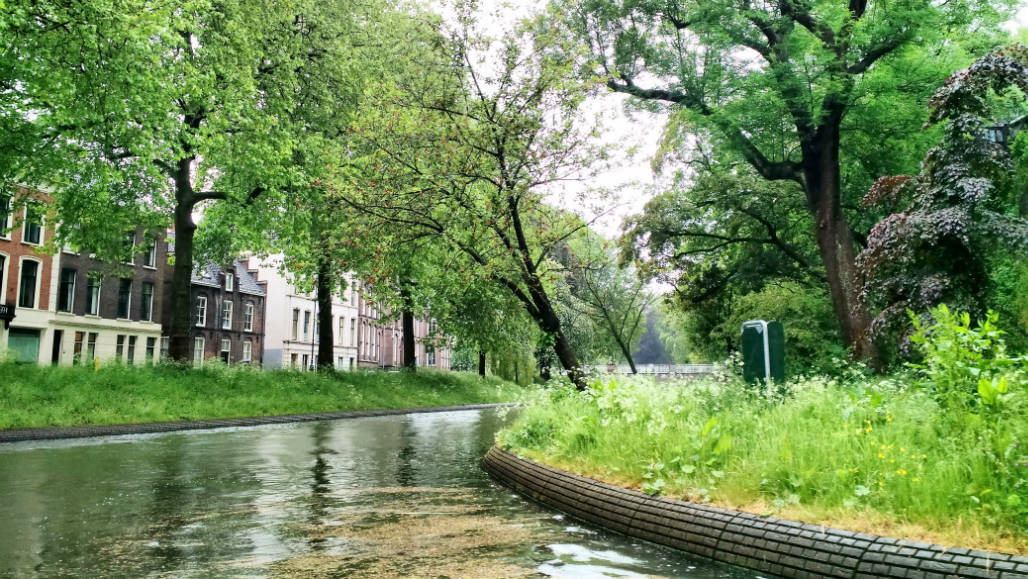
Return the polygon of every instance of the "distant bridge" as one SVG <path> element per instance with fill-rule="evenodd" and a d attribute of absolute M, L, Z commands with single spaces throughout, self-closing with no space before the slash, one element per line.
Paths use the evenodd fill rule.
<path fill-rule="evenodd" d="M 636 367 L 638 375 L 666 376 L 679 376 L 684 377 L 708 375 L 713 373 L 715 369 L 715 364 L 637 364 Z M 631 375 L 631 368 L 628 364 L 613 366 L 594 366 L 589 369 L 597 375 L 610 374 Z"/>

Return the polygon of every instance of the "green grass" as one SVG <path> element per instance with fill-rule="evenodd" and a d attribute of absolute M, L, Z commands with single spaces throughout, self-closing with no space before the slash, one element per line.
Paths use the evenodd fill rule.
<path fill-rule="evenodd" d="M 819 524 L 947 544 L 1025 553 L 1028 549 L 1028 402 L 1025 383 L 1015 385 L 995 408 L 974 407 L 961 412 L 942 405 L 928 390 L 912 387 L 913 375 L 873 380 L 859 375 L 846 380 L 822 378 L 802 379 L 789 384 L 786 396 L 768 396 L 752 391 L 738 379 L 727 375 L 701 381 L 660 385 L 641 379 L 595 384 L 586 394 L 563 388 L 533 393 L 515 422 L 500 435 L 500 443 L 518 454 L 609 482 L 669 496 Z"/>
<path fill-rule="evenodd" d="M 79 367 L 42 367 L 0 362 L 0 429 L 32 427 L 91 425 L 262 416 L 299 413 L 450 405 L 512 401 L 524 390 L 519 386 L 497 379 L 459 373 L 420 371 L 413 375 L 400 372 L 360 372 L 327 374 L 287 371 L 265 372 L 241 366 L 227 367 L 213 364 L 200 369 L 189 369 L 172 366 L 140 367 L 111 365 L 98 369 Z"/>

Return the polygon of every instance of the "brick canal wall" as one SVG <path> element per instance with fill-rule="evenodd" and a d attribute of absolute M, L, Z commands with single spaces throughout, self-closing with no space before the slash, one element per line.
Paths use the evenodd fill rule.
<path fill-rule="evenodd" d="M 734 511 L 649 495 L 611 485 L 517 457 L 494 446 L 483 460 L 486 470 L 501 483 L 544 505 L 585 521 L 631 536 L 724 562 L 786 577 L 889 578 L 931 579 L 953 577 L 1004 579 L 1028 579 L 1028 557 L 932 545 L 839 530 Z"/>

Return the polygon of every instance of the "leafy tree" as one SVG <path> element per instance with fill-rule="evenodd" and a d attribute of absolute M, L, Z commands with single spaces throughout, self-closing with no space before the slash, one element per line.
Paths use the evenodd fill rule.
<path fill-rule="evenodd" d="M 906 321 L 906 309 L 926 316 L 931 308 L 942 303 L 977 316 L 983 315 L 989 285 L 988 256 L 999 249 L 1023 258 L 1028 247 L 1028 220 L 1017 217 L 1016 203 L 1020 192 L 1012 189 L 1015 179 L 1010 153 L 1004 145 L 990 138 L 986 125 L 990 114 L 990 94 L 1002 94 L 1014 91 L 1028 95 L 1028 49 L 1019 44 L 984 56 L 968 68 L 953 75 L 931 100 L 931 123 L 946 123 L 943 141 L 928 153 L 918 176 L 882 177 L 866 195 L 866 204 L 899 204 L 903 209 L 880 221 L 871 232 L 867 249 L 860 254 L 859 265 L 866 278 L 863 291 L 869 302 L 881 307 L 873 328 L 881 333 Z"/>
<path fill-rule="evenodd" d="M 924 49 L 944 54 L 947 40 L 962 32 L 987 28 L 1009 13 L 1011 2 L 879 3 L 862 0 L 781 0 L 759 3 L 742 0 L 649 0 L 626 2 L 618 0 L 565 0 L 555 4 L 569 26 L 591 50 L 590 72 L 604 76 L 610 90 L 626 93 L 658 110 L 670 110 L 670 132 L 695 133 L 698 126 L 717 138 L 718 147 L 730 152 L 767 181 L 792 181 L 803 194 L 833 304 L 845 341 L 858 357 L 878 361 L 878 352 L 864 336 L 871 318 L 859 297 L 860 284 L 855 266 L 856 244 L 850 221 L 844 210 L 842 158 L 854 152 L 844 130 L 875 131 L 869 117 L 859 113 L 880 103 L 908 106 L 922 96 L 921 75 L 910 64 L 914 53 L 926 61 Z M 909 67 L 914 74 L 906 78 L 896 74 Z M 847 117 L 863 121 L 847 125 Z"/>
<path fill-rule="evenodd" d="M 493 43 L 473 39 L 465 28 L 445 46 L 450 62 L 444 69 L 426 75 L 426 85 L 385 98 L 363 115 L 360 132 L 378 151 L 364 161 L 379 169 L 375 178 L 364 182 L 364 192 L 353 204 L 363 212 L 385 224 L 399 225 L 414 234 L 434 235 L 452 251 L 461 252 L 483 276 L 514 297 L 543 332 L 567 374 L 579 388 L 585 388 L 581 367 L 546 286 L 555 274 L 549 260 L 553 248 L 586 226 L 545 202 L 543 187 L 583 173 L 593 157 L 586 135 L 580 130 L 578 109 L 587 87 L 569 75 L 571 63 L 556 49 L 553 36 L 540 26 L 535 35 L 525 30 L 504 40 L 500 46 L 497 71 L 491 74 L 474 56 L 491 48 Z"/>
<path fill-rule="evenodd" d="M 141 222 L 154 229 L 174 225 L 175 262 L 171 286 L 170 357 L 187 360 L 189 348 L 190 287 L 196 227 L 192 215 L 213 203 L 226 203 L 245 211 L 272 210 L 280 193 L 302 179 L 294 165 L 294 140 L 305 128 L 292 115 L 309 91 L 298 90 L 318 63 L 347 58 L 341 24 L 320 20 L 318 14 L 346 15 L 346 11 L 316 3 L 255 3 L 232 0 L 197 0 L 184 3 L 164 4 L 142 1 L 121 3 L 115 8 L 106 3 L 87 2 L 55 8 L 47 18 L 61 23 L 63 15 L 76 14 L 68 26 L 37 26 L 19 38 L 16 50 L 47 66 L 28 70 L 17 80 L 24 89 L 25 115 L 35 115 L 34 128 L 48 146 L 23 173 L 36 181 L 55 185 L 57 210 L 63 221 L 82 225 L 61 230 L 70 243 L 96 249 L 100 256 L 120 238 L 120 232 Z"/>

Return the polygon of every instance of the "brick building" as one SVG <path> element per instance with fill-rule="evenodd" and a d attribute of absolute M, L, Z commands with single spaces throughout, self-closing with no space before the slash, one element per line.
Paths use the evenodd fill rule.
<path fill-rule="evenodd" d="M 357 342 L 358 364 L 363 367 L 393 368 L 401 366 L 403 361 L 403 338 L 402 321 L 398 315 L 395 319 L 389 319 L 358 291 L 358 337 Z M 449 341 L 443 338 L 433 337 L 436 332 L 435 321 L 414 319 L 415 359 L 418 366 L 449 370 L 451 362 L 451 347 Z"/>
<path fill-rule="evenodd" d="M 191 307 L 190 348 L 195 365 L 199 365 L 208 359 L 219 359 L 226 364 L 241 363 L 261 364 L 263 359 L 266 292 L 264 283 L 258 282 L 250 271 L 238 260 L 234 260 L 230 266 L 208 265 L 193 272 L 191 287 Z M 166 300 L 163 318 L 166 334 L 170 332 L 170 300 Z M 172 268 L 168 265 L 163 273 L 165 291 L 170 293 Z"/>
<path fill-rule="evenodd" d="M 19 189 L 16 194 L 0 192 L 0 305 L 0 350 L 8 350 L 20 361 L 45 363 L 60 352 L 54 346 L 54 330 L 51 325 L 52 291 L 55 273 L 54 258 L 40 250 L 54 237 L 54 227 L 46 215 L 45 209 L 48 198 L 40 193 Z"/>

